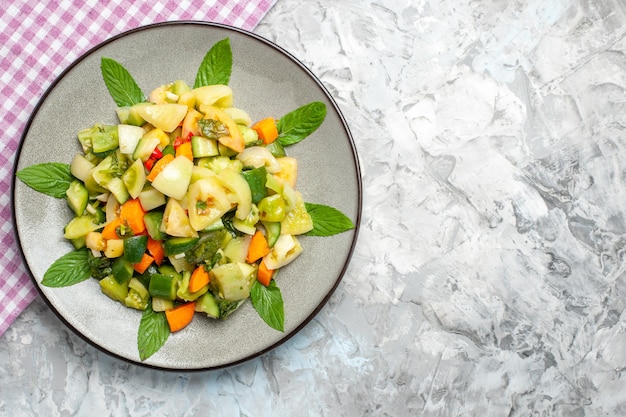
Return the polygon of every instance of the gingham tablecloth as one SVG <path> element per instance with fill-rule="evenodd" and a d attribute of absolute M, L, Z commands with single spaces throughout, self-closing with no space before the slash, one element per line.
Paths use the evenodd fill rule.
<path fill-rule="evenodd" d="M 74 0 L 70 1 L 2 0 L 0 11 L 0 85 L 2 112 L 0 116 L 0 216 L 3 223 L 0 227 L 0 337 L 14 320 L 36 297 L 37 293 L 21 260 L 12 228 L 10 195 L 12 167 L 16 150 L 27 121 L 37 102 L 56 77 L 77 58 L 102 41 L 127 30 L 157 22 L 179 20 L 196 20 L 222 23 L 249 30 L 253 29 L 277 0 Z"/>

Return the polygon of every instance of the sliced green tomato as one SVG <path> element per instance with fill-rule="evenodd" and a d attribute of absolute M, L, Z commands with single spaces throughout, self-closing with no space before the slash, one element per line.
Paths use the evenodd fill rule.
<path fill-rule="evenodd" d="M 205 167 L 199 166 L 194 165 L 192 172 L 192 175 L 190 183 L 193 183 L 198 180 L 208 178 L 215 177 L 216 173 L 210 169 Z"/>
<path fill-rule="evenodd" d="M 79 239 L 85 237 L 89 232 L 94 231 L 102 227 L 102 224 L 99 224 L 94 216 L 87 214 L 73 218 L 65 227 L 64 232 L 64 237 L 69 240 Z"/>
<path fill-rule="evenodd" d="M 123 303 L 125 298 L 128 294 L 129 289 L 128 285 L 128 281 L 122 283 L 118 283 L 112 276 L 107 276 L 99 281 L 100 286 L 103 293 L 112 299 Z"/>
<path fill-rule="evenodd" d="M 241 220 L 245 220 L 250 213 L 252 205 L 252 198 L 250 188 L 247 182 L 239 172 L 229 168 L 226 168 L 219 172 L 218 177 L 222 186 L 226 189 L 227 193 L 226 194 L 230 202 L 237 205 L 235 217 Z"/>
<path fill-rule="evenodd" d="M 221 109 L 217 107 L 209 105 L 201 105 L 199 109 L 205 115 L 204 119 L 209 119 L 216 120 L 224 124 L 228 129 L 229 134 L 218 138 L 220 143 L 237 152 L 242 152 L 245 148 L 245 142 L 237 126 L 237 125 L 231 117 Z"/>
<path fill-rule="evenodd" d="M 187 191 L 191 178 L 193 170 L 193 162 L 186 157 L 181 155 L 175 158 L 164 167 L 162 171 L 158 174 L 152 182 L 153 187 L 167 196 L 179 200 L 183 199 Z"/>
<path fill-rule="evenodd" d="M 92 144 L 92 148 L 93 152 L 97 154 L 109 151 L 114 149 L 118 147 L 118 137 L 117 126 L 113 125 L 105 125 L 107 126 L 102 126 L 93 133 L 91 137 Z"/>
<path fill-rule="evenodd" d="M 137 111 L 139 107 L 153 105 L 153 103 L 143 102 L 142 103 L 138 103 L 132 106 L 124 107 L 119 107 L 116 111 L 120 123 L 125 124 L 131 125 L 138 126 L 145 124 L 145 120 L 141 117 Z"/>
<path fill-rule="evenodd" d="M 246 219 L 241 220 L 237 218 L 233 219 L 233 225 L 237 230 L 241 232 L 249 235 L 253 235 L 256 231 L 256 225 L 259 221 L 259 211 L 256 205 L 252 203 L 250 212 Z"/>
<path fill-rule="evenodd" d="M 206 105 L 215 105 L 219 107 L 231 107 L 233 103 L 233 91 L 229 86 L 216 84 L 217 85 L 211 85 L 199 87 L 191 90 L 195 98 L 195 104 L 202 112 L 201 106 Z"/>
<path fill-rule="evenodd" d="M 142 161 L 138 159 L 130 166 L 122 176 L 122 180 L 128 192 L 133 199 L 138 198 L 141 193 L 146 182 L 146 176 L 144 168 Z"/>
<path fill-rule="evenodd" d="M 223 107 L 224 112 L 228 114 L 233 120 L 237 125 L 246 127 L 252 125 L 252 120 L 248 113 L 243 110 L 239 108 L 233 107 Z"/>
<path fill-rule="evenodd" d="M 295 207 L 287 212 L 284 218 L 281 222 L 281 234 L 298 235 L 306 233 L 313 229 L 313 221 L 307 210 L 301 194 L 300 192 L 296 191 L 296 200 Z"/>
<path fill-rule="evenodd" d="M 150 299 L 150 295 L 148 291 L 142 283 L 136 278 L 132 278 L 128 284 L 129 290 L 124 300 L 125 306 L 131 308 L 139 310 L 145 310 L 147 306 Z"/>
<path fill-rule="evenodd" d="M 241 161 L 244 167 L 249 168 L 254 168 L 265 167 L 268 173 L 276 173 L 281 170 L 281 166 L 278 161 L 265 146 L 251 146 L 239 153 L 236 158 Z"/>
<path fill-rule="evenodd" d="M 250 290 L 256 276 L 256 268 L 246 263 L 236 262 L 232 262 L 215 267 L 209 272 L 210 278 L 209 286 L 214 289 L 219 297 L 227 301 L 237 301 L 247 299 L 250 295 Z"/>
<path fill-rule="evenodd" d="M 293 188 L 296 187 L 298 167 L 297 159 L 292 157 L 286 157 L 276 158 L 276 160 L 280 166 L 280 170 L 274 173 L 274 174 L 278 179 L 287 183 Z"/>
<path fill-rule="evenodd" d="M 269 254 L 264 257 L 263 260 L 268 268 L 272 270 L 280 268 L 290 263 L 302 253 L 303 249 L 295 236 L 282 234 L 277 240 Z"/>
<path fill-rule="evenodd" d="M 223 250 L 224 255 L 229 262 L 246 262 L 246 258 L 250 244 L 252 236 L 250 235 L 243 235 L 232 238 L 226 245 Z"/>
<path fill-rule="evenodd" d="M 132 155 L 133 160 L 140 160 L 144 162 L 148 160 L 156 147 L 160 144 L 160 138 L 153 136 L 145 136 L 140 139 Z"/>
<path fill-rule="evenodd" d="M 138 197 L 144 211 L 148 212 L 154 209 L 162 206 L 166 204 L 166 198 L 164 194 L 150 186 L 144 185 L 144 188 L 141 192 Z"/>
<path fill-rule="evenodd" d="M 166 205 L 161 226 L 161 231 L 171 236 L 182 237 L 197 237 L 198 235 L 197 231 L 191 226 L 189 218 L 185 209 L 184 210 L 179 201 L 172 198 L 170 198 Z"/>
<path fill-rule="evenodd" d="M 118 177 L 111 178 L 106 187 L 115 197 L 121 205 L 129 199 L 130 195 L 122 179 Z"/>
<path fill-rule="evenodd" d="M 286 212 L 286 203 L 281 194 L 274 194 L 264 198 L 258 203 L 259 215 L 260 220 L 266 222 L 281 222 L 285 218 Z"/>
<path fill-rule="evenodd" d="M 67 201 L 69 206 L 77 216 L 82 215 L 87 207 L 88 202 L 89 198 L 88 192 L 86 188 L 82 182 L 78 180 L 75 180 L 70 183 L 70 185 L 66 191 Z"/>
<path fill-rule="evenodd" d="M 74 157 L 70 165 L 70 171 L 72 175 L 84 183 L 87 179 L 91 177 L 91 171 L 95 168 L 95 164 L 85 158 L 83 154 L 78 153 Z"/>
<path fill-rule="evenodd" d="M 155 105 L 139 107 L 137 112 L 145 121 L 162 130 L 169 133 L 176 129 L 183 120 L 187 112 L 188 108 L 186 105 L 169 103 L 162 104 L 155 104 Z"/>
<path fill-rule="evenodd" d="M 197 166 L 210 169 L 215 173 L 219 173 L 224 169 L 229 168 L 239 172 L 242 170 L 243 166 L 241 162 L 242 161 L 234 160 L 224 156 L 218 156 L 214 157 L 201 158 L 197 162 Z"/>
<path fill-rule="evenodd" d="M 189 220 L 192 228 L 197 231 L 203 230 L 221 218 L 231 207 L 230 202 L 220 183 L 215 176 L 196 181 L 190 185 L 188 195 L 188 210 Z"/>
<path fill-rule="evenodd" d="M 129 155 L 132 155 L 140 140 L 145 133 L 143 128 L 139 126 L 135 126 L 127 124 L 119 124 L 118 128 L 119 148 L 121 153 Z"/>
<path fill-rule="evenodd" d="M 246 125 L 242 125 L 238 123 L 237 125 L 244 140 L 245 146 L 252 146 L 261 143 L 257 132 Z"/>
<path fill-rule="evenodd" d="M 147 235 L 139 235 L 135 236 L 132 236 L 124 239 L 124 250 L 123 259 L 131 263 L 136 263 L 140 262 L 145 252 L 147 247 L 148 237 Z"/>

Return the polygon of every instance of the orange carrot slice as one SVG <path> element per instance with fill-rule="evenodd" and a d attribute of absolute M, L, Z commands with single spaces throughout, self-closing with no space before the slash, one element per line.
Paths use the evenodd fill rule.
<path fill-rule="evenodd" d="M 129 199 L 121 206 L 120 211 L 120 218 L 123 223 L 128 225 L 132 231 L 134 235 L 138 235 L 144 233 L 146 229 L 145 228 L 144 218 L 145 212 L 142 207 L 139 199 Z"/>
<path fill-rule="evenodd" d="M 150 254 L 154 259 L 155 263 L 159 266 L 161 265 L 164 259 L 165 255 L 163 246 L 162 242 L 154 240 L 150 237 L 148 237 L 147 249 Z"/>
<path fill-rule="evenodd" d="M 150 172 L 146 177 L 147 181 L 152 182 L 160 172 L 162 172 L 164 167 L 169 163 L 175 159 L 174 155 L 170 154 L 166 154 L 155 163 Z"/>
<path fill-rule="evenodd" d="M 154 261 L 153 257 L 145 253 L 144 253 L 140 262 L 138 263 L 133 264 L 133 266 L 134 270 L 140 274 L 143 274 Z"/>
<path fill-rule="evenodd" d="M 256 131 L 259 137 L 263 142 L 265 144 L 269 144 L 273 142 L 279 136 L 276 123 L 274 118 L 269 117 L 256 122 L 251 128 Z"/>
<path fill-rule="evenodd" d="M 210 277 L 204 266 L 205 265 L 199 265 L 192 273 L 190 278 L 188 290 L 192 293 L 198 291 L 208 284 L 210 280 Z"/>
<path fill-rule="evenodd" d="M 180 330 L 190 324 L 193 318 L 195 310 L 195 302 L 188 302 L 177 307 L 165 311 L 166 319 L 171 332 L 175 332 Z"/>
<path fill-rule="evenodd" d="M 271 250 L 267 241 L 264 235 L 261 231 L 257 230 L 253 236 L 250 242 L 246 259 L 246 262 L 253 263 L 260 259 L 264 256 L 268 254 Z"/>
<path fill-rule="evenodd" d="M 266 287 L 269 286 L 273 276 L 274 270 L 272 270 L 268 269 L 264 261 L 262 260 L 259 264 L 259 266 L 257 272 L 257 280 Z"/>

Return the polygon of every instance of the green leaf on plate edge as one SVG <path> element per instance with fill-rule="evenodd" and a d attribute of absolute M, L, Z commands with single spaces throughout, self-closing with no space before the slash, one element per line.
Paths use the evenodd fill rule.
<path fill-rule="evenodd" d="M 143 311 L 139 326 L 137 340 L 139 353 L 141 361 L 146 360 L 160 349 L 166 342 L 170 334 L 170 330 L 164 312 L 157 312 L 153 311 L 151 302 L 149 302 L 147 308 Z"/>
<path fill-rule="evenodd" d="M 112 58 L 101 57 L 101 72 L 106 86 L 111 96 L 119 108 L 120 107 L 131 106 L 144 101 L 145 97 L 142 91 L 126 68 Z"/>
<path fill-rule="evenodd" d="M 70 286 L 86 280 L 91 277 L 91 269 L 88 260 L 89 252 L 84 249 L 80 249 L 69 252 L 58 259 L 51 265 L 45 273 L 41 282 L 42 285 L 55 288 Z"/>
<path fill-rule="evenodd" d="M 232 52 L 229 38 L 225 38 L 212 46 L 203 59 L 197 73 L 193 88 L 196 88 L 204 86 L 221 84 L 222 85 L 228 85 L 232 70 Z"/>
<path fill-rule="evenodd" d="M 264 285 L 255 280 L 251 289 L 250 296 L 251 301 L 254 308 L 262 319 L 271 327 L 279 331 L 284 331 L 284 306 L 281 292 L 274 280 L 271 280 L 269 286 Z"/>
<path fill-rule="evenodd" d="M 310 203 L 305 203 L 306 208 L 313 221 L 313 229 L 305 234 L 308 236 L 330 236 L 341 233 L 354 228 L 355 226 L 353 222 L 344 214 L 340 211 L 332 207 L 325 205 Z"/>
<path fill-rule="evenodd" d="M 65 198 L 67 189 L 74 178 L 71 173 L 69 164 L 52 162 L 33 165 L 25 168 L 17 172 L 16 176 L 25 184 L 36 191 L 55 198 Z"/>

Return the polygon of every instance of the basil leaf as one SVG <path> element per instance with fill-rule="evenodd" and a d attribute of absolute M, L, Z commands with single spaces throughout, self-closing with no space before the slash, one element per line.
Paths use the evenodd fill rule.
<path fill-rule="evenodd" d="M 170 334 L 170 330 L 164 312 L 153 312 L 151 300 L 147 307 L 143 312 L 139 325 L 137 341 L 140 358 L 143 362 L 159 350 L 166 342 Z"/>
<path fill-rule="evenodd" d="M 65 198 L 67 189 L 74 178 L 71 174 L 69 164 L 53 163 L 44 163 L 33 165 L 23 169 L 16 173 L 16 176 L 25 184 L 36 191 L 57 198 Z"/>
<path fill-rule="evenodd" d="M 267 287 L 255 280 L 251 289 L 250 297 L 253 306 L 261 318 L 271 327 L 279 331 L 284 331 L 284 306 L 281 292 L 273 279 Z"/>
<path fill-rule="evenodd" d="M 101 57 L 101 72 L 106 86 L 111 96 L 119 108 L 120 107 L 130 106 L 144 101 L 145 97 L 143 93 L 128 71 L 118 62 L 110 58 Z"/>
<path fill-rule="evenodd" d="M 329 236 L 341 233 L 354 228 L 355 226 L 351 220 L 344 214 L 335 208 L 324 205 L 309 203 L 305 203 L 306 208 L 313 221 L 313 229 L 305 234 L 309 236 Z"/>
<path fill-rule="evenodd" d="M 88 260 L 89 255 L 87 250 L 82 249 L 80 250 L 75 250 L 64 255 L 55 261 L 48 269 L 45 273 L 43 278 L 41 284 L 45 286 L 54 288 L 70 286 L 86 280 L 91 276 L 91 269 Z"/>
<path fill-rule="evenodd" d="M 285 115 L 277 121 L 277 126 L 279 134 L 277 139 L 284 147 L 301 141 L 315 131 L 324 121 L 327 112 L 325 104 L 321 102 L 312 102 L 297 109 Z"/>
<path fill-rule="evenodd" d="M 232 53 L 229 38 L 225 38 L 212 46 L 205 56 L 198 70 L 193 88 L 217 84 L 228 85 L 232 69 Z"/>

